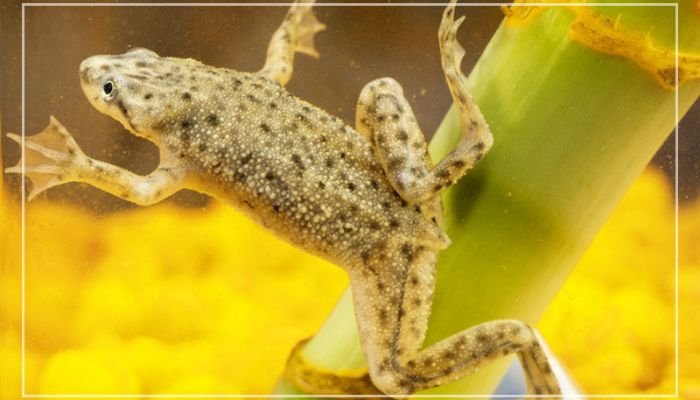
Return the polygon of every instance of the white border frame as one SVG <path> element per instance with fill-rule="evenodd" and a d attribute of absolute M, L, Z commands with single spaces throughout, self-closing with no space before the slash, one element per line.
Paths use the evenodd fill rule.
<path fill-rule="evenodd" d="M 580 6 L 585 7 L 595 6 L 612 7 L 673 7 L 675 22 L 674 33 L 675 49 L 675 125 L 673 131 L 675 148 L 674 155 L 674 238 L 675 296 L 674 300 L 675 328 L 674 336 L 675 342 L 675 392 L 671 394 L 607 394 L 603 395 L 565 394 L 559 397 L 567 398 L 677 398 L 679 394 L 679 267 L 679 232 L 678 228 L 679 216 L 679 137 L 678 130 L 679 116 L 678 75 L 679 21 L 678 3 L 578 3 L 458 3 L 457 7 L 543 6 L 548 7 Z M 25 265 L 26 243 L 25 238 L 26 184 L 23 178 L 21 185 L 21 323 L 21 398 L 44 399 L 139 399 L 143 398 L 154 399 L 167 398 L 188 399 L 297 398 L 301 395 L 259 394 L 30 394 L 26 392 L 26 329 L 25 308 L 26 292 Z M 292 3 L 105 3 L 72 3 L 22 3 L 21 18 L 21 96 L 22 176 L 25 174 L 25 22 L 25 7 L 212 7 L 234 7 L 251 6 L 274 7 L 290 7 Z M 444 7 L 448 3 L 359 3 L 326 3 L 314 4 L 314 7 Z M 504 398 L 511 399 L 515 397 L 526 398 L 551 398 L 551 395 L 505 395 L 438 394 L 434 395 L 391 395 L 395 398 Z M 376 398 L 376 395 L 302 395 L 311 398 Z"/>

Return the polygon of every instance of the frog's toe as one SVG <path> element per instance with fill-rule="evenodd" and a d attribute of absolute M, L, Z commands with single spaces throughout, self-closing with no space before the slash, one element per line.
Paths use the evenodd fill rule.
<path fill-rule="evenodd" d="M 314 44 L 314 40 L 315 34 L 325 29 L 327 27 L 317 19 L 313 12 L 312 8 L 314 1 L 299 1 L 296 5 L 291 8 L 288 17 L 292 20 L 296 38 L 294 45 L 294 51 L 302 53 L 318 58 L 319 54 Z"/>
<path fill-rule="evenodd" d="M 465 54 L 465 51 L 457 39 L 457 31 L 465 19 L 465 15 L 454 21 L 454 3 L 450 3 L 452 4 L 445 10 L 438 34 L 439 38 L 439 43 L 441 50 L 443 63 L 447 62 L 448 63 L 453 64 L 453 68 L 459 70 L 461 62 Z"/>

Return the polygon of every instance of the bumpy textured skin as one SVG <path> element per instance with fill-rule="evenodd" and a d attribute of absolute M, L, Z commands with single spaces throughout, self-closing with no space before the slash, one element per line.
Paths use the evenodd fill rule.
<path fill-rule="evenodd" d="M 134 49 L 122 55 L 89 57 L 80 66 L 81 87 L 94 107 L 120 121 L 131 132 L 154 142 L 160 148 L 161 162 L 157 169 L 144 177 L 84 155 L 65 128 L 53 118 L 45 131 L 26 140 L 26 175 L 34 182 L 30 198 L 54 185 L 74 181 L 86 182 L 137 204 L 152 204 L 182 188 L 194 189 L 226 201 L 283 238 L 341 266 L 349 273 L 361 341 L 371 382 L 384 394 L 406 394 L 457 379 L 498 357 L 518 352 L 533 393 L 559 394 L 558 385 L 533 330 L 521 321 L 492 321 L 454 335 L 426 349 L 422 349 L 432 302 L 437 252 L 450 244 L 441 227 L 440 191 L 454 183 L 486 154 L 493 142 L 488 126 L 468 92 L 459 66 L 463 53 L 455 37 L 463 17 L 454 22 L 454 3 L 445 10 L 439 34 L 443 67 L 451 93 L 460 111 L 463 133 L 455 150 L 434 167 L 427 153 L 425 140 L 399 84 L 391 78 L 378 79 L 364 87 L 358 102 L 356 130 L 319 108 L 291 95 L 282 86 L 291 77 L 294 52 L 316 55 L 312 36 L 324 27 L 313 16 L 310 2 L 293 5 L 271 41 L 265 66 L 256 74 L 208 66 L 191 59 L 161 57 L 147 49 Z M 307 390 L 339 392 L 361 389 L 370 379 L 359 377 L 347 378 L 314 371 L 291 372 Z M 304 368 L 304 362 L 292 359 L 291 368 Z M 7 171 L 22 172 L 21 163 Z M 378 393 L 375 388 L 364 388 L 365 392 Z"/>

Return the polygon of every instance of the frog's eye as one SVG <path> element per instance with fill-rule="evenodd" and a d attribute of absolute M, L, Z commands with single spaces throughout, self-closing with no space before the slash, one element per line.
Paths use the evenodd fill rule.
<path fill-rule="evenodd" d="M 109 100 L 115 96 L 116 90 L 112 81 L 106 81 L 103 85 L 102 89 L 105 100 Z"/>

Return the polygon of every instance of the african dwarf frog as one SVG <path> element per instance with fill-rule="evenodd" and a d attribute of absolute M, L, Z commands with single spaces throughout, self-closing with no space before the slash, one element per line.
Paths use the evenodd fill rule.
<path fill-rule="evenodd" d="M 437 252 L 450 244 L 441 227 L 440 192 L 461 177 L 487 153 L 493 141 L 489 128 L 468 91 L 459 65 L 464 52 L 454 37 L 464 17 L 454 21 L 454 2 L 445 9 L 439 32 L 442 65 L 451 94 L 461 113 L 463 132 L 458 146 L 434 167 L 427 153 L 425 141 L 399 83 L 388 77 L 367 84 L 359 96 L 355 129 L 317 107 L 291 95 L 283 87 L 290 78 L 295 51 L 317 56 L 312 36 L 325 27 L 314 18 L 311 3 L 294 4 L 270 42 L 264 67 L 255 74 L 208 66 L 194 60 L 162 57 L 147 49 L 134 49 L 122 55 L 89 57 L 80 64 L 81 87 L 91 104 L 98 110 L 120 121 L 128 130 L 155 143 L 160 148 L 160 166 L 145 177 L 85 156 L 66 129 L 54 118 L 44 132 L 26 139 L 25 173 L 33 183 L 30 198 L 52 186 L 68 182 L 84 182 L 140 205 L 152 204 L 185 187 L 225 200 L 285 239 L 341 266 L 349 273 L 360 336 L 371 384 L 387 395 L 410 393 L 457 379 L 498 357 L 517 352 L 534 393 L 558 395 L 559 387 L 533 330 L 522 322 L 511 320 L 493 321 L 465 330 L 429 347 L 422 349 L 432 301 Z M 311 392 L 377 391 L 356 385 L 355 378 L 337 376 L 333 386 L 324 386 L 328 373 L 304 369 L 304 362 L 289 362 L 293 369 L 286 374 L 298 385 Z M 21 163 L 7 171 L 22 173 Z"/>

